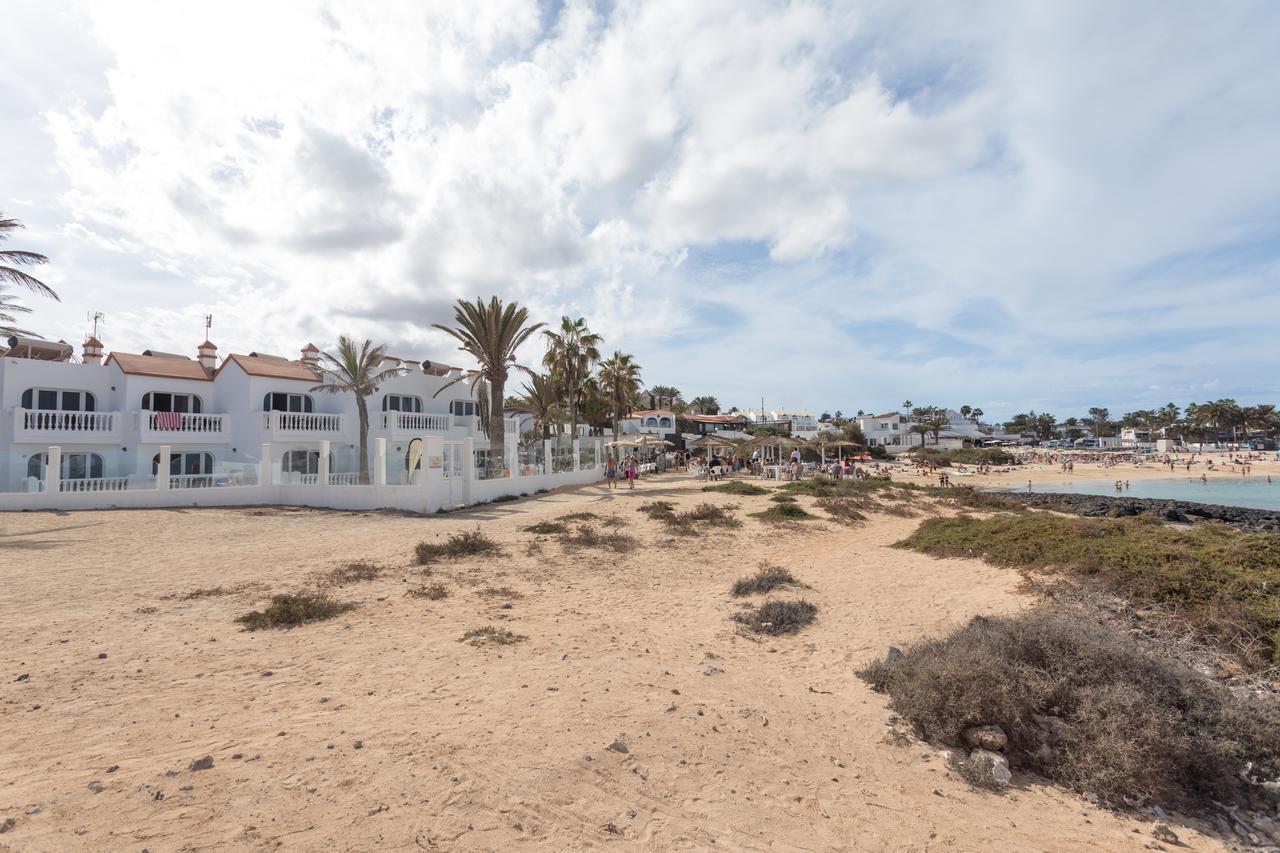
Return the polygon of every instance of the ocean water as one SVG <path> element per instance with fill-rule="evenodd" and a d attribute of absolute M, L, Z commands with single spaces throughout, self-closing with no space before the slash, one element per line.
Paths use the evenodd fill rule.
<path fill-rule="evenodd" d="M 1270 510 L 1280 510 L 1280 477 L 1273 477 L 1274 482 L 1268 484 L 1266 476 L 1210 477 L 1206 482 L 1185 477 L 1161 479 L 1131 480 L 1129 488 L 1117 493 L 1113 480 L 1085 480 L 1037 484 L 1032 487 L 1032 492 L 1067 493 L 1177 500 Z M 1017 491 L 1027 491 L 1025 486 Z"/>

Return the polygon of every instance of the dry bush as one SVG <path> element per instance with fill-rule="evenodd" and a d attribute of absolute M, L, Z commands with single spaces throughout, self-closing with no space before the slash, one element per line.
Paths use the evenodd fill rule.
<path fill-rule="evenodd" d="M 770 490 L 741 480 L 736 480 L 718 484 L 705 486 L 701 490 L 705 492 L 716 492 L 739 496 L 750 496 L 767 494 Z"/>
<path fill-rule="evenodd" d="M 1076 791 L 1094 793 L 1114 806 L 1150 802 L 1176 808 L 1208 807 L 1212 801 L 1257 804 L 1276 796 L 1241 776 L 1272 780 L 1280 773 L 1280 710 L 1271 704 L 1239 698 L 1227 688 L 1176 663 L 1147 654 L 1134 639 L 1115 627 L 1042 609 L 1000 618 L 977 617 L 945 638 L 921 642 L 896 660 L 873 663 L 858 673 L 876 689 L 890 694 L 890 707 L 912 723 L 925 740 L 960 746 L 966 728 L 998 724 L 1009 738 L 1007 753 L 1012 765 L 1027 768 Z"/>
<path fill-rule="evenodd" d="M 784 503 L 775 505 L 761 512 L 751 513 L 752 516 L 767 522 L 778 523 L 785 523 L 800 520 L 809 520 L 817 517 L 807 511 L 797 504 L 790 504 Z"/>
<path fill-rule="evenodd" d="M 941 557 L 978 557 L 994 564 L 1048 574 L 1058 573 L 1085 578 L 1133 601 L 1175 608 L 1208 639 L 1242 656 L 1250 666 L 1258 667 L 1280 663 L 1280 533 L 1239 533 L 1215 524 L 1203 524 L 1185 531 L 1168 527 L 1151 518 L 1082 520 L 1041 513 L 999 515 L 984 519 L 963 516 L 928 520 L 898 546 Z"/>
<path fill-rule="evenodd" d="M 440 600 L 446 598 L 449 593 L 447 587 L 442 583 L 436 583 L 414 587 L 407 590 L 406 595 L 417 598 L 425 598 L 431 600 Z"/>
<path fill-rule="evenodd" d="M 731 513 L 738 508 L 736 504 L 720 506 L 708 503 L 702 503 L 683 513 L 673 513 L 659 516 L 665 523 L 668 531 L 677 535 L 692 536 L 703 535 L 710 528 L 735 528 L 741 526 L 741 522 Z"/>
<path fill-rule="evenodd" d="M 816 616 L 817 608 L 809 602 L 802 600 L 770 600 L 756 608 L 735 614 L 733 618 L 755 632 L 773 635 L 793 634 L 812 622 Z"/>
<path fill-rule="evenodd" d="M 568 528 L 565 524 L 559 521 L 543 521 L 523 528 L 527 532 L 542 535 L 549 535 L 563 533 Z"/>
<path fill-rule="evenodd" d="M 856 499 L 831 497 L 824 497 L 816 500 L 816 506 L 826 512 L 835 520 L 847 525 L 852 525 L 865 520 L 866 516 L 862 510 L 863 502 Z"/>
<path fill-rule="evenodd" d="M 558 520 L 562 522 L 583 521 L 593 521 L 599 518 L 598 514 L 588 511 L 579 511 L 560 516 Z"/>
<path fill-rule="evenodd" d="M 366 561 L 354 561 L 333 569 L 321 577 L 322 583 L 332 586 L 343 586 L 358 582 L 373 580 L 379 577 L 385 571 L 381 565 Z"/>
<path fill-rule="evenodd" d="M 245 630 L 254 631 L 269 628 L 285 628 L 332 618 L 355 607 L 353 603 L 338 602 L 323 592 L 303 592 L 294 594 L 283 594 L 273 596 L 268 607 L 262 611 L 253 611 L 234 620 L 245 626 Z"/>
<path fill-rule="evenodd" d="M 515 634 L 506 629 L 501 629 L 491 626 L 467 630 L 458 642 L 466 642 L 474 646 L 489 645 L 509 645 L 526 640 L 527 636 Z"/>
<path fill-rule="evenodd" d="M 796 498 L 784 493 L 779 493 L 770 497 L 769 500 L 776 503 L 797 503 Z"/>
<path fill-rule="evenodd" d="M 574 528 L 559 535 L 558 540 L 564 550 L 572 552 L 583 548 L 609 550 L 620 553 L 633 549 L 637 543 L 634 537 L 622 532 L 601 533 L 597 528 L 589 524 L 581 524 Z"/>
<path fill-rule="evenodd" d="M 489 586 L 476 591 L 476 594 L 485 597 L 515 599 L 523 598 L 523 595 L 517 591 L 507 586 L 497 587 Z"/>
<path fill-rule="evenodd" d="M 926 490 L 927 493 L 942 500 L 946 503 L 968 509 L 992 512 L 1004 511 L 1019 513 L 1027 512 L 1027 508 L 1019 502 L 997 493 L 980 490 L 972 486 L 959 486 L 961 487 L 941 488 L 933 487 Z"/>
<path fill-rule="evenodd" d="M 202 588 L 195 589 L 177 596 L 178 600 L 195 600 L 204 598 L 225 596 L 231 594 L 235 591 L 221 586 L 216 587 Z"/>
<path fill-rule="evenodd" d="M 418 564 L 422 565 L 444 559 L 451 559 L 469 556 L 500 555 L 502 551 L 499 545 L 480 529 L 472 531 L 449 535 L 444 543 L 434 543 L 422 542 L 417 545 L 415 551 Z"/>
<path fill-rule="evenodd" d="M 804 586 L 785 569 L 763 561 L 755 575 L 742 578 L 735 582 L 731 591 L 732 596 L 742 596 L 769 592 L 777 588 L 785 586 Z"/>
<path fill-rule="evenodd" d="M 638 511 L 649 516 L 651 518 L 658 518 L 670 515 L 674 513 L 675 506 L 673 502 L 662 500 L 658 500 L 645 503 L 637 507 Z"/>

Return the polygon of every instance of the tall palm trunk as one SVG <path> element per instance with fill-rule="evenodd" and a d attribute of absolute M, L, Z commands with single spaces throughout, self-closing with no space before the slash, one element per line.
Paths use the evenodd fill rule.
<path fill-rule="evenodd" d="M 490 451 L 487 469 L 491 477 L 501 477 L 505 466 L 505 425 L 504 421 L 505 379 L 495 379 L 490 382 L 489 439 Z"/>
<path fill-rule="evenodd" d="M 370 481 L 369 472 L 368 447 L 368 415 L 366 398 L 362 396 L 356 396 L 359 426 L 359 483 L 367 485 Z"/>

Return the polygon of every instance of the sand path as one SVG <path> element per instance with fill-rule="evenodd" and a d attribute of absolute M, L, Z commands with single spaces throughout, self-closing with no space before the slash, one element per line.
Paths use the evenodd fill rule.
<path fill-rule="evenodd" d="M 0 625 L 0 820 L 15 818 L 0 850 L 445 849 L 1007 850 L 1114 850 L 1140 848 L 1151 839 L 1150 824 L 1109 814 L 1067 793 L 1022 777 L 1004 797 L 974 791 L 947 771 L 940 753 L 918 742 L 892 743 L 885 701 L 852 674 L 862 661 L 976 615 L 1024 607 L 1013 573 L 968 560 L 942 561 L 887 548 L 919 521 L 881 516 L 858 528 L 811 521 L 797 531 L 776 529 L 744 514 L 768 506 L 766 498 L 705 495 L 676 475 L 645 481 L 633 495 L 592 487 L 440 517 L 277 509 L 38 513 L 0 516 Z M 356 558 L 391 566 L 386 576 L 337 591 L 360 607 L 332 621 L 285 631 L 241 632 L 232 620 L 272 592 L 301 588 L 313 575 Z M 800 593 L 819 607 L 819 620 L 798 636 L 761 641 L 742 635 L 729 617 L 741 606 L 727 588 L 764 558 L 789 569 L 813 588 Z M 503 544 L 505 557 L 439 566 L 431 574 L 452 592 L 441 602 L 404 596 L 424 576 L 409 563 L 414 543 L 479 526 Z M 564 550 L 521 530 L 532 523 L 582 509 L 621 516 L 639 544 L 627 553 Z M 652 498 L 740 505 L 743 528 L 676 540 L 634 508 Z M 485 625 L 508 627 L 529 641 L 503 648 L 475 648 L 457 641 L 464 630 Z M 212 585 L 240 590 L 227 595 L 184 600 L 176 596 Z M 1178 832 L 1199 851 L 1219 846 L 1184 826 Z M 512 588 L 518 595 L 483 596 L 488 586 Z M 214 767 L 189 771 L 189 763 L 208 754 Z M 605 748 L 619 738 L 627 753 Z"/>

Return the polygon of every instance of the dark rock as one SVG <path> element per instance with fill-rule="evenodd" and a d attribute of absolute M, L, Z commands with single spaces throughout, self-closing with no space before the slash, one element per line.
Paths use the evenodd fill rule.
<path fill-rule="evenodd" d="M 23 673 L 18 676 L 15 680 L 17 682 L 21 682 L 26 681 L 30 679 L 29 673 Z"/>
<path fill-rule="evenodd" d="M 0 833 L 5 833 L 13 829 L 17 823 L 15 819 L 11 817 L 6 817 L 0 824 Z"/>
<path fill-rule="evenodd" d="M 210 769 L 215 765 L 212 757 L 207 755 L 190 763 L 188 767 L 188 771 L 200 771 Z"/>
<path fill-rule="evenodd" d="M 107 659 L 108 655 L 104 652 L 105 653 L 99 653 L 97 656 L 98 659 L 101 660 Z"/>
<path fill-rule="evenodd" d="M 105 785 L 101 782 L 97 780 L 93 780 L 88 783 L 86 787 L 92 792 L 96 794 L 105 789 Z"/>
<path fill-rule="evenodd" d="M 629 749 L 625 743 L 620 739 L 616 739 L 607 746 L 607 750 L 625 754 L 629 753 Z"/>
<path fill-rule="evenodd" d="M 1280 529 L 1280 512 L 1276 511 L 1182 501 L 1065 493 L 1042 493 L 1008 492 L 1001 495 L 1031 507 L 1047 509 L 1088 517 L 1127 517 L 1150 513 L 1171 521 L 1192 524 L 1208 521 L 1217 521 L 1247 532 L 1255 532 Z"/>

